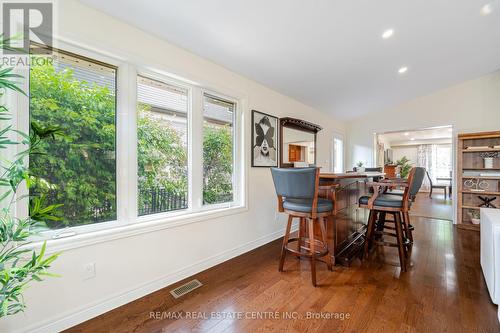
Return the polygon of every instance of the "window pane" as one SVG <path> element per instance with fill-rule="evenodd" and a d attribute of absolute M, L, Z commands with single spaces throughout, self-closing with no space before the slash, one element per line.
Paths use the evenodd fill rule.
<path fill-rule="evenodd" d="M 442 178 L 451 177 L 452 165 L 452 149 L 451 145 L 436 145 L 436 151 L 434 164 L 436 169 L 435 176 L 438 178 Z"/>
<path fill-rule="evenodd" d="M 40 129 L 56 126 L 60 128 L 62 134 L 42 142 L 30 156 L 30 168 L 33 178 L 33 185 L 30 189 L 30 194 L 45 195 L 46 204 L 63 204 L 60 210 L 61 220 L 48 220 L 44 222 L 52 229 L 113 220 L 116 220 L 116 166 L 115 159 L 116 71 L 114 67 L 74 55 L 55 51 L 54 63 L 35 62 L 30 71 L 30 110 L 31 134 L 41 133 Z"/>
<path fill-rule="evenodd" d="M 334 172 L 339 173 L 343 172 L 343 140 L 338 138 L 334 138 Z"/>
<path fill-rule="evenodd" d="M 233 201 L 233 172 L 234 158 L 233 154 L 234 140 L 234 118 L 235 104 L 205 93 L 203 107 L 204 111 L 203 140 L 203 203 L 208 204 L 224 203 Z"/>
<path fill-rule="evenodd" d="M 187 127 L 188 93 L 186 89 L 177 87 L 166 83 L 141 76 L 138 76 L 138 156 L 139 216 L 188 208 L 188 189 L 187 142 L 188 132 Z"/>

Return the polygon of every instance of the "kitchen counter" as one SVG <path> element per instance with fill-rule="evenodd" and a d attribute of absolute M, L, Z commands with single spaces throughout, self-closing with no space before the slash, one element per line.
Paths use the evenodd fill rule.
<path fill-rule="evenodd" d="M 337 264 L 348 265 L 359 255 L 364 243 L 364 234 L 368 217 L 368 210 L 360 208 L 357 205 L 359 197 L 368 194 L 369 189 L 366 183 L 373 180 L 374 177 L 383 177 L 386 173 L 378 172 L 351 172 L 347 173 L 321 173 L 320 176 L 321 185 L 336 185 L 336 197 L 335 204 L 337 212 L 336 216 L 328 220 L 327 227 L 327 231 L 329 243 L 333 258 Z M 328 191 L 320 191 L 320 196 L 328 197 Z"/>
<path fill-rule="evenodd" d="M 382 177 L 386 174 L 382 172 L 353 172 L 349 172 L 347 173 L 321 173 L 320 175 L 320 179 L 346 179 L 361 178 L 365 178 Z"/>

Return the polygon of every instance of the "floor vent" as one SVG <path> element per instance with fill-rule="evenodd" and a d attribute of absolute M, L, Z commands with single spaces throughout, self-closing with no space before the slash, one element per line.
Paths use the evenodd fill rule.
<path fill-rule="evenodd" d="M 170 292 L 174 298 L 178 298 L 202 286 L 202 284 L 199 280 L 195 279 L 193 280 L 188 282 L 170 291 Z"/>

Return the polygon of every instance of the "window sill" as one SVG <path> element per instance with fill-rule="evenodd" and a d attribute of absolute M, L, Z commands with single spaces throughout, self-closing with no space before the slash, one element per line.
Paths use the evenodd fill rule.
<path fill-rule="evenodd" d="M 109 228 L 78 234 L 73 236 L 57 239 L 47 239 L 47 252 L 51 253 L 64 251 L 89 246 L 100 243 L 134 236 L 161 230 L 179 227 L 185 225 L 227 216 L 244 213 L 249 209 L 245 206 L 231 207 L 201 211 L 176 215 L 160 214 L 140 217 L 133 223 L 116 226 L 116 221 Z M 25 246 L 27 248 L 39 248 L 43 244 L 43 240 L 38 240 Z"/>

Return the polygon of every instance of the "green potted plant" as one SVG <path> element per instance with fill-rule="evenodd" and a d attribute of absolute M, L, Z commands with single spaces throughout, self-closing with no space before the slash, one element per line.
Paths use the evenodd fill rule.
<path fill-rule="evenodd" d="M 396 165 L 398 166 L 399 170 L 400 177 L 405 179 L 407 178 L 412 167 L 410 163 L 410 160 L 405 156 L 402 157 L 402 158 L 396 161 Z"/>
<path fill-rule="evenodd" d="M 32 236 L 40 232 L 45 227 L 42 221 L 59 220 L 57 209 L 62 205 L 46 205 L 45 195 L 41 194 L 29 197 L 29 216 L 24 218 L 16 216 L 14 206 L 23 198 L 17 195 L 20 187 L 24 182 L 28 188 L 37 180 L 35 175 L 31 174 L 26 162 L 30 154 L 40 153 L 37 149 L 41 142 L 50 138 L 55 138 L 60 132 L 58 128 L 40 126 L 32 123 L 29 135 L 16 130 L 10 122 L 12 118 L 6 105 L 0 105 L 0 153 L 3 157 L 0 161 L 1 168 L 0 179 L 0 317 L 16 314 L 25 309 L 23 293 L 30 283 L 34 281 L 41 281 L 44 276 L 54 276 L 47 271 L 50 266 L 57 258 L 59 254 L 46 255 L 46 245 L 45 241 L 38 252 L 30 246 Z M 4 95 L 9 92 L 25 94 L 18 86 L 21 76 L 13 73 L 13 68 L 0 69 L 0 95 Z M 18 153 L 9 158 L 8 152 L 13 150 L 8 147 L 19 147 Z M 0 35 L 0 49 L 4 44 Z"/>
<path fill-rule="evenodd" d="M 365 171 L 364 162 L 360 161 L 356 164 L 356 171 L 359 172 L 363 172 Z"/>

